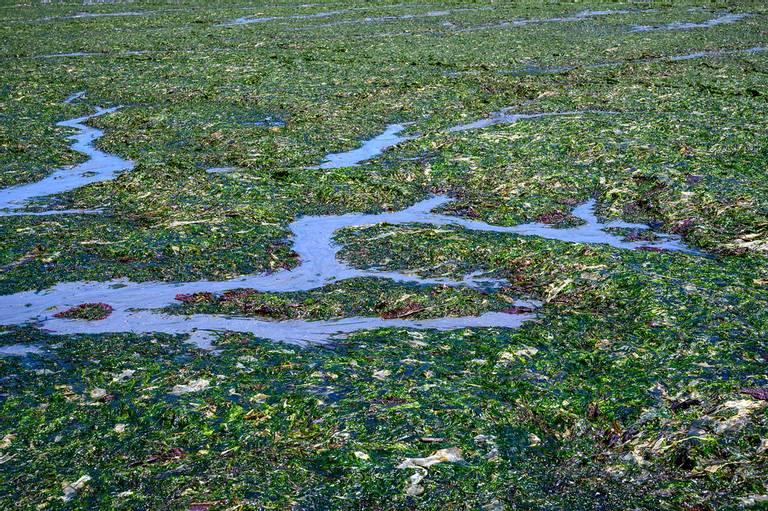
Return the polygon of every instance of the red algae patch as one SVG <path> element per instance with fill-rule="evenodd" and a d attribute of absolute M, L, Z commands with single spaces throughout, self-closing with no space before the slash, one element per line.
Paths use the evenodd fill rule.
<path fill-rule="evenodd" d="M 564 221 L 570 217 L 570 214 L 560 211 L 554 211 L 547 213 L 543 214 L 536 218 L 536 222 L 544 224 L 556 224 Z"/>
<path fill-rule="evenodd" d="M 513 306 L 501 311 L 508 314 L 527 314 L 535 312 L 533 308 L 523 306 Z"/>
<path fill-rule="evenodd" d="M 180 301 L 186 303 L 193 303 L 210 302 L 214 301 L 214 297 L 213 293 L 207 292 L 198 292 L 200 293 L 182 294 L 176 294 L 175 300 Z"/>
<path fill-rule="evenodd" d="M 84 303 L 55 314 L 54 317 L 58 318 L 88 320 L 91 321 L 105 319 L 112 313 L 113 309 L 109 304 L 103 303 Z"/>
<path fill-rule="evenodd" d="M 424 306 L 416 302 L 410 302 L 395 309 L 381 313 L 381 317 L 385 319 L 397 319 L 401 318 L 406 317 L 424 310 Z"/>
<path fill-rule="evenodd" d="M 354 214 L 300 217 L 289 225 L 292 249 L 299 257 L 300 264 L 291 270 L 280 270 L 270 273 L 242 275 L 222 281 L 165 282 L 132 282 L 126 279 L 103 282 L 67 282 L 58 284 L 43 293 L 32 291 L 0 296 L 0 324 L 17 324 L 41 319 L 49 330 L 56 333 L 156 332 L 173 334 L 223 330 L 250 333 L 267 339 L 297 344 L 322 343 L 357 331 L 391 327 L 447 330 L 461 328 L 516 328 L 536 314 L 493 312 L 472 316 L 414 319 L 422 306 L 415 303 L 387 304 L 376 317 L 351 317 L 324 321 L 288 320 L 274 321 L 284 315 L 283 310 L 248 298 L 249 288 L 259 292 L 281 293 L 317 289 L 328 284 L 361 277 L 371 277 L 424 285 L 447 285 L 480 288 L 499 285 L 503 281 L 472 272 L 459 280 L 442 277 L 424 278 L 411 273 L 354 268 L 337 257 L 341 247 L 334 242 L 335 233 L 344 228 L 364 225 L 421 223 L 480 231 L 532 236 L 572 243 L 603 244 L 619 249 L 636 250 L 641 247 L 652 247 L 698 255 L 702 254 L 686 246 L 678 236 L 656 233 L 647 225 L 616 220 L 601 222 L 595 214 L 596 200 L 592 199 L 575 207 L 569 216 L 584 221 L 580 226 L 558 228 L 538 223 L 504 226 L 488 224 L 480 220 L 437 213 L 433 211 L 453 202 L 449 196 L 430 196 L 405 209 L 373 214 Z M 115 311 L 106 321 L 51 321 L 48 311 L 74 296 L 88 296 L 91 301 L 102 300 L 113 304 Z M 265 315 L 266 319 L 200 313 L 181 316 L 156 311 L 173 303 L 179 303 L 232 303 L 248 315 Z M 653 239 L 631 242 L 610 231 L 614 229 L 651 230 Z M 58 317 L 80 317 L 77 313 L 66 312 Z M 519 288 L 521 283 L 513 276 L 512 284 Z"/>
<path fill-rule="evenodd" d="M 640 246 L 637 250 L 652 252 L 664 253 L 669 252 L 666 248 L 645 245 L 644 246 Z"/>
<path fill-rule="evenodd" d="M 221 294 L 220 300 L 224 302 L 233 302 L 246 299 L 251 296 L 258 294 L 258 291 L 254 289 L 238 289 L 230 290 L 225 292 Z"/>

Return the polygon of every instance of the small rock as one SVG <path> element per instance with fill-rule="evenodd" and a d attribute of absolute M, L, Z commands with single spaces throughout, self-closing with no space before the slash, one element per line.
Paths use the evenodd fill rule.
<path fill-rule="evenodd" d="M 373 377 L 376 379 L 380 380 L 384 380 L 388 378 L 391 374 L 391 371 L 387 370 L 379 370 L 373 372 Z"/>
<path fill-rule="evenodd" d="M 88 475 L 84 475 L 74 482 L 70 483 L 62 483 L 63 493 L 62 500 L 68 502 L 74 498 L 77 495 L 78 491 L 85 487 L 88 482 L 92 480 L 92 477 Z"/>
<path fill-rule="evenodd" d="M 422 471 L 418 471 L 410 476 L 408 485 L 405 492 L 409 496 L 416 496 L 420 495 L 424 493 L 424 488 L 419 483 L 424 479 L 425 475 Z"/>
<path fill-rule="evenodd" d="M 768 401 L 768 388 L 748 388 L 746 389 L 742 389 L 740 393 L 748 395 L 756 399 Z"/>
<path fill-rule="evenodd" d="M 131 369 L 126 369 L 121 372 L 114 375 L 112 381 L 114 383 L 120 383 L 124 382 L 129 379 L 134 375 L 136 371 Z"/>
<path fill-rule="evenodd" d="M 176 395 L 180 395 L 188 393 L 197 392 L 204 390 L 208 388 L 210 383 L 209 380 L 203 379 L 193 380 L 189 384 L 185 385 L 175 385 L 171 391 L 171 394 Z"/>
<path fill-rule="evenodd" d="M 104 399 L 107 395 L 107 391 L 105 389 L 99 388 L 93 388 L 89 393 L 90 397 L 95 400 L 100 400 Z"/>
<path fill-rule="evenodd" d="M 435 464 L 447 462 L 454 462 L 463 461 L 462 452 L 459 448 L 449 448 L 436 451 L 428 457 L 418 458 L 407 458 L 397 466 L 398 469 L 417 468 L 427 468 Z"/>

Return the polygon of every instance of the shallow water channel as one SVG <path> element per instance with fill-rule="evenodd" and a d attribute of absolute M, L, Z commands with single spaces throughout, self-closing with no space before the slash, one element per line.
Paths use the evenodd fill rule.
<path fill-rule="evenodd" d="M 294 251 L 300 256 L 301 264 L 297 268 L 268 274 L 243 276 L 224 281 L 200 281 L 176 283 L 149 282 L 137 283 L 122 279 L 105 282 L 83 282 L 63 283 L 43 291 L 30 291 L 0 296 L 0 323 L 7 325 L 37 322 L 46 330 L 60 334 L 122 332 L 147 333 L 151 332 L 190 333 L 197 331 L 225 330 L 252 333 L 262 338 L 299 344 L 325 342 L 339 334 L 385 327 L 400 327 L 420 329 L 451 329 L 469 327 L 497 327 L 514 328 L 533 318 L 533 314 L 511 314 L 491 312 L 478 316 L 418 320 L 359 317 L 322 321 L 289 320 L 285 321 L 203 314 L 184 316 L 152 311 L 174 304 L 176 295 L 203 292 L 218 292 L 238 288 L 248 288 L 270 292 L 284 292 L 314 289 L 341 280 L 363 277 L 376 277 L 425 285 L 434 284 L 463 285 L 474 287 L 492 286 L 501 282 L 472 274 L 459 281 L 442 278 L 422 278 L 408 273 L 354 268 L 336 258 L 340 247 L 333 242 L 334 233 L 343 228 L 379 224 L 422 224 L 455 226 L 473 230 L 534 236 L 574 243 L 607 244 L 620 249 L 636 249 L 649 246 L 671 251 L 694 252 L 674 236 L 661 234 L 656 242 L 628 241 L 605 230 L 611 228 L 648 229 L 646 225 L 615 221 L 601 224 L 594 214 L 595 201 L 591 200 L 575 208 L 573 214 L 585 222 L 580 226 L 561 229 L 538 223 L 509 226 L 495 226 L 480 221 L 434 213 L 435 209 L 452 201 L 447 196 L 433 196 L 401 211 L 376 214 L 354 214 L 303 217 L 290 224 Z M 87 302 L 106 302 L 115 309 L 107 319 L 96 321 L 55 318 L 54 314 L 72 306 Z M 518 306 L 537 307 L 536 302 L 518 301 Z"/>
<path fill-rule="evenodd" d="M 69 213 L 85 213 L 98 211 L 74 210 L 51 210 L 35 212 L 18 211 L 29 206 L 32 199 L 71 191 L 90 184 L 114 179 L 119 173 L 133 169 L 133 163 L 118 156 L 101 151 L 92 144 L 103 135 L 103 131 L 84 124 L 87 120 L 116 111 L 119 107 L 111 108 L 97 108 L 95 113 L 82 117 L 60 122 L 56 125 L 77 129 L 78 133 L 69 137 L 72 141 L 71 149 L 90 157 L 84 162 L 73 166 L 61 167 L 39 181 L 0 189 L 0 216 L 27 215 L 47 215 Z M 69 103 L 82 96 L 82 93 L 75 93 L 67 98 L 64 102 Z"/>
<path fill-rule="evenodd" d="M 277 321 L 258 318 L 203 314 L 185 315 L 164 313 L 158 310 L 177 303 L 175 295 L 203 292 L 219 292 L 239 288 L 249 288 L 265 292 L 288 292 L 314 289 L 346 279 L 373 277 L 424 285 L 442 284 L 482 288 L 498 286 L 502 281 L 473 273 L 458 281 L 445 278 L 422 278 L 412 273 L 355 268 L 337 258 L 340 247 L 333 241 L 335 233 L 344 228 L 382 224 L 422 224 L 459 227 L 471 230 L 539 237 L 573 243 L 604 244 L 627 250 L 650 248 L 695 253 L 676 236 L 657 233 L 655 241 L 630 241 L 606 229 L 649 229 L 647 225 L 615 221 L 601 223 L 595 215 L 595 200 L 588 201 L 573 209 L 573 215 L 583 221 L 582 226 L 559 228 L 539 223 L 505 226 L 432 212 L 454 200 L 446 196 L 431 196 L 401 211 L 372 214 L 349 213 L 341 215 L 301 217 L 289 225 L 294 250 L 302 262 L 297 268 L 266 274 L 246 275 L 223 281 L 163 282 L 134 282 L 124 279 L 102 282 L 68 282 L 40 291 L 29 291 L 0 296 L 0 325 L 34 323 L 51 332 L 61 334 L 91 334 L 113 332 L 192 334 L 192 341 L 203 347 L 211 347 L 210 332 L 224 330 L 251 333 L 261 338 L 298 344 L 321 343 L 352 332 L 387 327 L 443 330 L 470 327 L 494 327 L 515 328 L 535 317 L 535 313 L 521 314 L 488 312 L 479 316 L 426 319 L 385 319 L 377 317 L 357 317 L 320 321 L 296 320 Z M 58 169 L 41 181 L 0 190 L 0 214 L 27 214 L 13 210 L 25 207 L 30 199 L 71 190 L 95 182 L 111 179 L 119 172 L 131 169 L 133 164 L 128 160 L 100 151 L 92 143 L 104 133 L 83 123 L 91 118 L 111 112 L 116 108 L 98 108 L 95 114 L 59 123 L 80 130 L 73 138 L 73 149 L 89 156 L 90 160 L 75 166 Z M 357 164 L 408 138 L 398 135 L 405 126 L 396 124 L 352 151 L 329 155 L 319 168 L 333 168 Z M 106 319 L 94 321 L 56 318 L 54 314 L 83 303 L 107 303 L 114 309 Z M 584 112 L 533 114 L 513 114 L 503 110 L 474 123 L 456 126 L 448 131 L 462 131 L 548 115 L 576 115 Z M 517 305 L 535 309 L 541 304 L 522 300 Z M 12 355 L 24 349 L 10 349 L 0 354 Z M 67 99 L 72 102 L 83 95 L 77 92 Z M 48 211 L 32 214 L 55 214 L 62 211 Z"/>

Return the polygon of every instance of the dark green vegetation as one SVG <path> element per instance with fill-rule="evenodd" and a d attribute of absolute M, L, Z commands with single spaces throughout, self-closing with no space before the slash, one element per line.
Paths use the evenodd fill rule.
<path fill-rule="evenodd" d="M 113 309 L 110 305 L 103 303 L 84 303 L 63 311 L 56 314 L 55 317 L 72 319 L 93 320 L 99 320 L 104 319 L 109 316 Z"/>
<path fill-rule="evenodd" d="M 435 191 L 459 197 L 449 211 L 504 226 L 543 218 L 569 225 L 571 206 L 595 195 L 602 217 L 652 222 L 713 256 L 636 252 L 432 226 L 374 226 L 340 232 L 341 256 L 356 265 L 457 277 L 478 269 L 510 282 L 504 289 L 489 293 L 358 280 L 306 292 L 180 301 L 173 313 L 199 311 L 301 318 L 410 314 L 433 317 L 503 310 L 514 297 L 546 301 L 539 319 L 518 330 L 374 331 L 306 350 L 223 332 L 216 342 L 219 354 L 196 350 L 181 336 L 50 336 L 32 327 L 7 327 L 1 345 L 35 342 L 46 349 L 39 355 L 0 358 L 0 509 L 487 509 L 649 509 L 711 510 L 765 507 L 768 433 L 764 394 L 742 390 L 768 387 L 768 103 L 768 53 L 586 69 L 591 64 L 768 45 L 768 11 L 762 2 L 698 2 L 655 3 L 656 12 L 636 12 L 647 5 L 623 3 L 403 4 L 351 1 L 314 7 L 192 3 L 0 5 L 0 186 L 33 181 L 54 167 L 79 161 L 55 121 L 91 113 L 94 106 L 126 105 L 123 109 L 91 121 L 106 132 L 98 147 L 134 160 L 137 168 L 119 178 L 55 197 L 56 208 L 105 208 L 105 215 L 0 218 L 0 292 L 8 293 L 86 279 L 178 280 L 217 279 L 297 265 L 285 228 L 297 215 L 400 209 Z M 409 122 L 416 137 L 363 167 L 307 171 L 327 153 L 354 148 L 392 122 Z M 448 127 L 475 120 L 507 106 L 520 113 L 602 109 L 614 113 L 545 118 L 449 134 Z M 412 469 L 395 468 L 403 459 L 459 447 L 465 461 L 430 466 L 420 496 L 405 495 Z M 569 22 L 459 33 L 459 29 L 505 20 L 569 15 L 584 9 L 630 9 L 634 12 Z M 754 14 L 734 24 L 691 30 L 628 33 L 629 25 L 709 20 L 724 9 Z M 318 27 L 336 21 L 427 12 L 452 7 L 494 7 L 436 17 Z M 243 26 L 215 26 L 245 15 L 283 16 L 347 8 L 358 10 L 325 18 L 285 19 Z M 79 12 L 151 11 L 151 15 L 39 20 Z M 504 74 L 530 66 L 578 66 L 561 74 Z M 207 174 L 206 167 L 238 166 L 233 174 Z M 67 106 L 61 101 L 79 89 L 88 95 Z M 40 58 L 80 50 L 97 56 Z"/>
<path fill-rule="evenodd" d="M 475 315 L 488 310 L 510 311 L 514 305 L 514 298 L 502 292 L 489 293 L 460 287 L 438 286 L 419 286 L 394 284 L 384 279 L 353 279 L 307 292 L 277 293 L 267 293 L 249 289 L 234 289 L 217 296 L 207 293 L 177 296 L 177 300 L 185 305 L 179 309 L 175 307 L 168 308 L 171 313 L 222 313 L 260 316 L 277 319 L 325 319 L 355 316 L 379 316 L 388 319 L 406 317 L 422 318 L 467 315 Z"/>

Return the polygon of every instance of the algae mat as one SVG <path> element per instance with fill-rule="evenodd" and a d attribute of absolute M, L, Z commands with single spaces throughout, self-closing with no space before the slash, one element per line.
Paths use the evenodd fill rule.
<path fill-rule="evenodd" d="M 761 2 L 573 3 L 424 2 L 218 3 L 140 2 L 1 4 L 0 137 L 0 504 L 5 509 L 486 509 L 758 509 L 767 504 L 768 242 L 766 8 Z"/>

